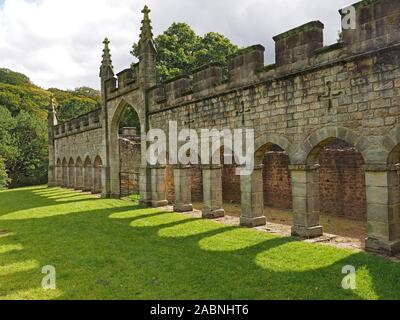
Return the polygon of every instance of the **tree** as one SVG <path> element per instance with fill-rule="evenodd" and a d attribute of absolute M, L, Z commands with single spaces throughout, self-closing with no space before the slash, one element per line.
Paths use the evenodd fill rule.
<path fill-rule="evenodd" d="M 187 23 L 173 23 L 164 33 L 156 37 L 154 41 L 158 52 L 157 61 L 157 73 L 159 77 L 164 80 L 174 77 L 180 74 L 187 74 L 192 73 L 194 69 L 211 62 L 218 62 L 226 66 L 228 56 L 234 53 L 238 50 L 237 46 L 231 43 L 229 39 L 215 32 L 208 33 L 203 37 L 197 35 Z M 132 53 L 138 59 L 138 44 L 134 43 Z M 227 73 L 227 66 L 223 69 Z"/>
<path fill-rule="evenodd" d="M 12 187 L 45 183 L 47 180 L 47 167 L 48 159 L 47 142 L 47 124 L 43 121 L 25 111 L 21 111 L 15 118 L 14 125 L 10 130 L 12 138 L 14 150 L 10 157 L 5 157 L 5 163 L 11 180 L 10 185 Z"/>
<path fill-rule="evenodd" d="M 7 187 L 8 184 L 10 180 L 8 177 L 8 175 L 5 166 L 3 158 L 0 157 L 0 189 Z"/>
<path fill-rule="evenodd" d="M 23 74 L 15 72 L 5 68 L 0 68 L 0 83 L 2 83 L 14 85 L 30 85 L 32 84 L 29 78 Z"/>
<path fill-rule="evenodd" d="M 0 188 L 8 183 L 10 187 L 14 187 L 46 183 L 48 159 L 47 146 L 47 110 L 52 94 L 59 103 L 59 119 L 63 121 L 78 116 L 101 106 L 101 96 L 99 91 L 87 87 L 83 87 L 72 90 L 65 90 L 53 89 L 45 90 L 32 84 L 27 76 L 5 69 L 0 69 L 0 156 L 1 160 L 0 167 Z M 7 181 L 3 178 L 8 174 Z"/>
<path fill-rule="evenodd" d="M 138 115 L 135 110 L 131 107 L 126 107 L 123 111 L 121 115 L 119 126 L 119 133 L 122 133 L 123 128 L 130 127 L 135 127 L 140 133 L 140 121 Z"/>
<path fill-rule="evenodd" d="M 57 111 L 59 120 L 64 121 L 71 119 L 101 107 L 101 96 L 99 91 L 85 87 L 81 87 L 83 88 L 78 88 L 73 91 L 69 90 L 65 91 L 54 88 L 50 88 L 49 90 L 54 96 L 59 105 L 59 107 Z"/>

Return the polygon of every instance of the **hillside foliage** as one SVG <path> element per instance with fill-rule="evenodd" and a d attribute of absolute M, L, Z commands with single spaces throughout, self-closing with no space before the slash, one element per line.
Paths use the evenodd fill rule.
<path fill-rule="evenodd" d="M 61 122 L 100 107 L 101 103 L 101 97 L 99 91 L 85 87 L 67 91 L 53 88 L 46 90 L 34 85 L 26 75 L 2 68 L 0 72 L 0 188 L 7 186 L 14 187 L 46 183 L 47 179 L 48 154 L 47 145 L 47 115 L 51 97 L 55 98 L 58 104 L 57 113 Z"/>

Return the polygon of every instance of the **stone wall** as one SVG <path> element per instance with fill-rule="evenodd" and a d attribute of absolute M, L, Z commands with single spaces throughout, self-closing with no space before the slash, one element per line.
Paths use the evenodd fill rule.
<path fill-rule="evenodd" d="M 264 195 L 267 203 L 278 202 L 283 206 L 290 206 L 289 185 L 291 190 L 294 220 L 292 235 L 312 238 L 322 234 L 319 218 L 320 203 L 325 200 L 323 210 L 334 211 L 333 203 L 341 194 L 347 204 L 341 210 L 352 216 L 365 216 L 362 192 L 363 185 L 360 154 L 365 164 L 365 189 L 368 217 L 368 248 L 389 252 L 400 251 L 400 197 L 394 173 L 396 169 L 388 159 L 392 151 L 400 142 L 400 32 L 400 0 L 365 0 L 356 4 L 356 29 L 343 31 L 343 42 L 324 46 L 323 32 L 324 26 L 320 21 L 313 21 L 274 37 L 276 58 L 274 64 L 264 63 L 264 47 L 256 45 L 241 50 L 229 59 L 228 76 L 224 79 L 221 65 L 213 63 L 199 68 L 190 75 L 183 75 L 163 83 L 156 83 L 156 52 L 150 31 L 142 33 L 139 63 L 114 76 L 108 45 L 104 51 L 101 73 L 104 104 L 102 110 L 89 115 L 89 126 L 85 118 L 76 119 L 49 129 L 49 137 L 55 136 L 54 147 L 57 161 L 63 162 L 86 152 L 93 155 L 100 152 L 105 161 L 103 196 L 120 197 L 119 160 L 117 134 L 119 117 L 126 105 L 132 106 L 139 114 L 143 139 L 150 128 L 162 129 L 168 135 L 168 121 L 176 121 L 179 129 L 190 127 L 198 132 L 204 128 L 227 129 L 254 128 L 256 169 L 251 176 L 241 176 L 240 181 L 224 180 L 221 169 L 217 166 L 202 165 L 204 217 L 215 218 L 223 215 L 223 190 L 240 186 L 242 212 L 241 224 L 245 226 L 258 226 L 266 223 L 263 213 Z M 143 158 L 147 146 L 142 142 L 142 158 L 140 180 L 141 203 L 161 206 L 178 198 L 180 208 L 187 208 L 187 190 L 177 185 L 178 194 L 174 194 L 173 167 L 149 166 Z M 357 157 L 344 152 L 318 155 L 334 139 L 344 140 L 359 153 Z M 265 191 L 262 187 L 263 173 L 261 165 L 264 155 L 274 144 L 286 153 L 285 165 L 274 154 L 264 167 L 264 176 L 270 177 Z M 185 170 L 176 168 L 178 181 L 187 181 Z M 332 191 L 333 184 L 348 184 L 348 189 Z M 143 21 L 142 30 L 152 30 L 148 16 Z M 320 173 L 317 169 L 319 160 L 324 165 Z M 337 175 L 332 168 L 342 168 Z M 238 190 L 229 192 L 237 198 Z M 290 173 L 284 169 L 287 163 Z M 192 182 L 200 178 L 192 176 Z M 278 191 L 285 197 L 277 196 Z"/>
<path fill-rule="evenodd" d="M 319 158 L 320 170 L 319 168 L 320 190 L 320 213 L 330 215 L 341 216 L 355 219 L 366 220 L 367 216 L 365 185 L 365 177 L 364 162 L 362 156 L 351 147 L 344 147 L 340 148 L 328 148 L 321 152 Z"/>
<path fill-rule="evenodd" d="M 291 185 L 289 167 L 289 157 L 284 151 L 273 151 L 265 153 L 263 164 L 264 164 L 263 171 L 264 195 L 264 205 L 285 209 L 292 209 L 292 202 Z"/>

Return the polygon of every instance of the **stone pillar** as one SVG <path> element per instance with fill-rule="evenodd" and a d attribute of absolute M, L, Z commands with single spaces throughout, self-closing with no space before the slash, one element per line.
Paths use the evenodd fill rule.
<path fill-rule="evenodd" d="M 243 175 L 240 177 L 241 193 L 241 209 L 240 226 L 253 227 L 261 226 L 266 224 L 266 218 L 264 214 L 263 184 L 263 165 L 259 165 L 254 168 L 253 174 L 247 175 Z"/>
<path fill-rule="evenodd" d="M 75 190 L 83 190 L 83 170 L 82 166 L 76 166 L 75 171 L 75 187 L 74 185 Z"/>
<path fill-rule="evenodd" d="M 147 166 L 141 166 L 139 170 L 139 183 L 140 203 L 141 205 L 150 206 L 151 206 L 151 169 Z"/>
<path fill-rule="evenodd" d="M 49 165 L 48 168 L 48 187 L 55 187 L 57 186 L 56 171 L 56 167 L 53 165 Z"/>
<path fill-rule="evenodd" d="M 294 220 L 292 230 L 292 235 L 307 238 L 313 238 L 323 235 L 323 230 L 319 223 L 319 165 L 308 166 L 304 165 L 291 165 L 289 168 L 291 172 L 291 180 L 293 203 L 293 216 Z"/>
<path fill-rule="evenodd" d="M 159 207 L 166 206 L 168 205 L 168 201 L 166 199 L 166 173 L 165 175 L 166 166 L 162 166 L 158 165 L 158 166 L 151 167 L 151 202 L 151 206 L 154 207 Z"/>
<path fill-rule="evenodd" d="M 57 165 L 56 168 L 56 186 L 62 186 L 63 182 L 62 181 L 62 167 L 61 165 Z"/>
<path fill-rule="evenodd" d="M 203 202 L 204 202 L 202 214 L 204 218 L 213 219 L 219 218 L 224 216 L 225 212 L 223 208 L 222 179 L 222 165 L 202 165 L 203 181 Z"/>
<path fill-rule="evenodd" d="M 74 189 L 75 185 L 75 176 L 76 178 L 75 171 L 75 167 L 73 166 L 69 166 L 68 169 L 68 188 L 70 188 Z"/>
<path fill-rule="evenodd" d="M 175 165 L 174 168 L 174 180 L 175 196 L 175 200 L 174 211 L 179 212 L 186 212 L 193 211 L 193 208 L 191 200 L 191 167 L 186 165 Z"/>
<path fill-rule="evenodd" d="M 387 165 L 366 165 L 366 187 L 367 211 L 368 237 L 365 244 L 366 250 L 392 255 L 400 252 L 400 201 L 399 172 L 395 166 Z"/>
<path fill-rule="evenodd" d="M 91 166 L 90 169 L 92 173 L 91 178 L 91 193 L 94 194 L 95 194 L 95 167 L 93 166 Z"/>

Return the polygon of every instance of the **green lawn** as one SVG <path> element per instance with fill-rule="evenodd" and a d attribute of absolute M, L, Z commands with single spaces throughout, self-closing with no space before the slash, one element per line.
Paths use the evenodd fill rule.
<path fill-rule="evenodd" d="M 0 299 L 355 299 L 400 298 L 400 265 L 373 255 L 301 242 L 293 238 L 282 238 L 253 230 L 233 227 L 206 220 L 195 219 L 181 214 L 168 213 L 155 209 L 143 208 L 128 200 L 105 200 L 75 192 L 56 188 L 34 187 L 0 192 Z M 341 272 L 344 265 L 354 265 L 357 269 L 357 290 L 350 291 L 340 288 L 343 276 Z M 57 290 L 45 290 L 41 288 L 42 268 L 46 265 L 53 265 L 57 272 Z"/>

